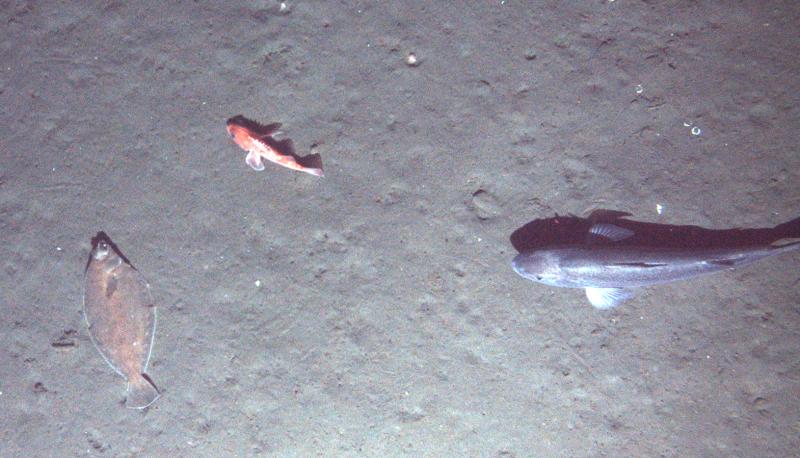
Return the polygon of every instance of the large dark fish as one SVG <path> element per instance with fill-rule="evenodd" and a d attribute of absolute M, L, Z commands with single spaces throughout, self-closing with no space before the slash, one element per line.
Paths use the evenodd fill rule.
<path fill-rule="evenodd" d="M 593 306 L 603 309 L 613 307 L 633 295 L 628 289 L 687 279 L 751 263 L 763 258 L 800 248 L 800 241 L 791 241 L 781 245 L 769 244 L 729 247 L 690 248 L 629 245 L 618 243 L 635 235 L 633 231 L 613 224 L 599 223 L 590 227 L 586 243 L 541 248 L 520 254 L 513 259 L 512 266 L 518 274 L 528 279 L 553 286 L 585 289 L 587 297 Z"/>

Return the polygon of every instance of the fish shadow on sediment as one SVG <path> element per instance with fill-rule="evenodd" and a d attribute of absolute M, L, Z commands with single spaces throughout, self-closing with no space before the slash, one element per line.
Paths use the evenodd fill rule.
<path fill-rule="evenodd" d="M 515 249 L 521 253 L 558 244 L 584 243 L 591 227 L 601 223 L 611 224 L 630 230 L 633 234 L 625 240 L 614 242 L 617 246 L 643 246 L 665 248 L 727 248 L 769 245 L 783 239 L 800 238 L 800 217 L 771 228 L 751 228 L 709 229 L 692 225 L 674 225 L 651 223 L 625 219 L 630 213 L 612 210 L 602 209 L 593 211 L 587 218 L 570 215 L 533 220 L 513 232 L 510 237 L 510 241 Z"/>

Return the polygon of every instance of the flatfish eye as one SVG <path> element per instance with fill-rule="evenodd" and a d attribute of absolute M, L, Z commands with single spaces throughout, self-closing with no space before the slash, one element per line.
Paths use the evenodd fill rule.
<path fill-rule="evenodd" d="M 110 248 L 107 242 L 103 241 L 100 241 L 95 248 L 93 258 L 98 261 L 100 261 L 104 259 L 108 256 Z"/>

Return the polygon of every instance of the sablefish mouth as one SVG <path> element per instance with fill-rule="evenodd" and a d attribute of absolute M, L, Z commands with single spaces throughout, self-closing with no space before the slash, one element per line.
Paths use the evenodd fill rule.
<path fill-rule="evenodd" d="M 538 281 L 542 281 L 543 277 L 541 275 L 537 275 L 530 273 L 524 266 L 523 257 L 522 253 L 513 259 L 511 263 L 512 267 L 516 273 L 524 278 L 531 280 Z"/>

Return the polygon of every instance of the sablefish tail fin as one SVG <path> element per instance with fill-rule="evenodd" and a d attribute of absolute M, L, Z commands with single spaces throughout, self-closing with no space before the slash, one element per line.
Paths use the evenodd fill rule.
<path fill-rule="evenodd" d="M 149 406 L 160 396 L 160 393 L 147 374 L 140 374 L 128 381 L 127 390 L 127 394 L 125 404 L 127 408 L 136 409 L 143 409 Z"/>

